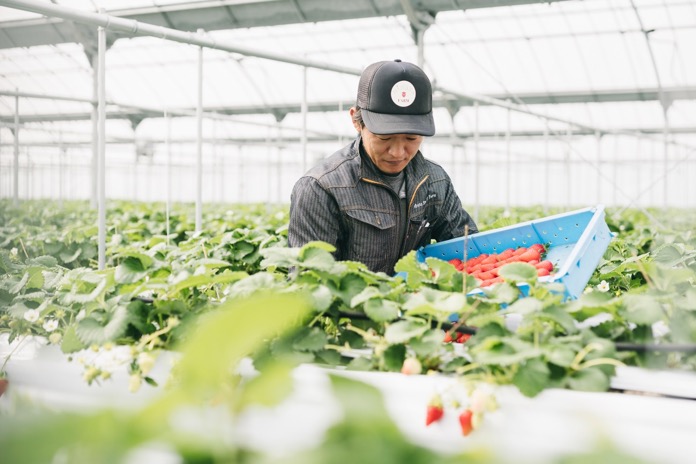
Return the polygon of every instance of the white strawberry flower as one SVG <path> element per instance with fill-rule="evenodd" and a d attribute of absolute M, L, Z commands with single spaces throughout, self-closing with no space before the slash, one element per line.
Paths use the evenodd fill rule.
<path fill-rule="evenodd" d="M 24 313 L 23 318 L 29 322 L 33 323 L 34 322 L 38 321 L 39 317 L 40 317 L 40 313 L 38 310 L 34 309 L 29 309 Z"/>
<path fill-rule="evenodd" d="M 597 290 L 601 292 L 608 292 L 610 289 L 608 282 L 606 280 L 602 280 L 597 286 Z"/>
<path fill-rule="evenodd" d="M 50 318 L 52 319 L 46 319 L 43 324 L 43 327 L 46 332 L 52 332 L 58 328 L 58 321 L 55 319 Z"/>

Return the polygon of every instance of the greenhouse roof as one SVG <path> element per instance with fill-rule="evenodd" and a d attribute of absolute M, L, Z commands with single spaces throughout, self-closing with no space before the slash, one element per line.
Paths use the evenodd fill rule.
<path fill-rule="evenodd" d="M 334 137 L 353 133 L 344 113 L 354 102 L 358 71 L 373 61 L 398 58 L 419 63 L 418 30 L 422 31 L 422 65 L 436 85 L 435 102 L 438 134 L 445 137 L 453 130 L 462 137 L 478 129 L 482 136 L 500 134 L 508 130 L 519 136 L 541 135 L 546 130 L 568 131 L 565 122 L 578 123 L 570 128 L 577 132 L 630 131 L 661 133 L 666 127 L 676 136 L 695 132 L 696 64 L 691 58 L 696 52 L 696 3 L 682 0 L 596 0 L 548 2 L 528 1 L 424 0 L 329 2 L 319 0 L 213 1 L 150 0 L 146 1 L 0 1 L 0 6 L 21 4 L 21 8 L 0 7 L 0 123 L 6 126 L 13 123 L 17 94 L 22 125 L 88 134 L 94 92 L 90 59 L 95 51 L 96 25 L 32 13 L 25 5 L 50 5 L 68 11 L 95 12 L 102 7 L 107 15 L 181 31 L 251 53 L 236 53 L 208 48 L 203 49 L 203 106 L 206 113 L 215 112 L 259 125 L 259 133 L 245 131 L 245 137 L 267 137 L 268 129 L 281 121 L 290 128 L 300 126 L 306 67 L 263 57 L 269 55 L 315 64 L 306 68 L 306 99 L 309 132 Z M 126 137 L 145 119 L 197 108 L 198 46 L 152 37 L 130 37 L 121 32 L 108 31 L 106 57 L 109 128 Z M 513 123 L 507 122 L 505 102 L 519 111 Z M 482 108 L 475 115 L 470 108 L 476 101 Z M 35 98 L 44 95 L 67 97 L 62 99 Z M 550 124 L 537 116 L 552 115 Z"/>

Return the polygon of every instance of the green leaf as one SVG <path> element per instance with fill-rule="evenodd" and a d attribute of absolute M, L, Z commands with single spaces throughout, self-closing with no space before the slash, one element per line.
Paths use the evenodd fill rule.
<path fill-rule="evenodd" d="M 332 271 L 336 263 L 335 259 L 329 250 L 333 248 L 333 247 L 323 242 L 311 242 L 300 249 L 300 258 L 302 266 L 306 268 L 324 271 Z"/>
<path fill-rule="evenodd" d="M 117 305 L 113 310 L 97 314 L 103 316 L 103 320 L 99 321 L 94 318 L 98 315 L 94 313 L 78 322 L 76 333 L 81 341 L 88 345 L 93 344 L 102 344 L 114 341 L 125 333 L 129 320 L 127 309 L 123 306 Z"/>
<path fill-rule="evenodd" d="M 434 273 L 433 278 L 438 285 L 439 288 L 449 290 L 454 290 L 453 283 L 455 281 L 454 277 L 459 276 L 460 280 L 462 273 L 457 270 L 453 265 L 448 262 L 441 259 L 428 257 L 425 261 L 427 265 Z"/>
<path fill-rule="evenodd" d="M 426 357 L 437 352 L 437 351 L 442 345 L 444 336 L 442 330 L 438 329 L 428 329 L 421 337 L 412 339 L 409 343 L 409 346 L 413 349 L 417 356 Z"/>
<path fill-rule="evenodd" d="M 568 347 L 555 344 L 544 349 L 547 361 L 561 367 L 570 367 L 574 360 L 576 355 L 576 351 Z"/>
<path fill-rule="evenodd" d="M 289 268 L 300 264 L 299 258 L 300 248 L 271 247 L 259 251 L 264 258 L 261 263 L 261 267 L 272 267 Z"/>
<path fill-rule="evenodd" d="M 371 358 L 360 356 L 362 357 L 357 357 L 352 359 L 346 366 L 346 370 L 363 371 L 370 371 L 372 368 L 372 362 Z"/>
<path fill-rule="evenodd" d="M 528 397 L 534 397 L 544 389 L 549 381 L 550 377 L 550 371 L 546 363 L 542 360 L 538 358 L 532 358 L 520 364 L 511 382 L 519 389 L 521 393 Z"/>
<path fill-rule="evenodd" d="M 432 281 L 432 276 L 428 267 L 423 264 L 418 262 L 416 258 L 416 251 L 412 250 L 406 255 L 397 261 L 394 269 L 398 273 L 403 273 L 407 274 L 406 281 L 410 288 L 419 288 L 424 281 Z"/>
<path fill-rule="evenodd" d="M 544 308 L 540 315 L 556 323 L 563 328 L 564 331 L 568 334 L 572 334 L 578 332 L 575 319 L 566 312 L 563 308 L 555 306 Z"/>
<path fill-rule="evenodd" d="M 177 366 L 180 373 L 180 387 L 197 398 L 202 394 L 209 394 L 218 390 L 228 376 L 230 367 L 238 364 L 240 360 L 262 346 L 267 338 L 285 331 L 298 324 L 303 316 L 309 311 L 309 299 L 297 294 L 277 294 L 269 292 L 244 299 L 236 299 L 222 304 L 219 309 L 198 321 L 195 332 L 190 333 L 185 344 L 180 347 L 183 355 Z"/>
<path fill-rule="evenodd" d="M 171 286 L 167 292 L 168 295 L 176 295 L 184 289 L 194 287 L 200 287 L 215 284 L 223 284 L 235 282 L 248 276 L 247 272 L 239 271 L 224 273 L 213 275 L 192 275 L 182 280 Z"/>
<path fill-rule="evenodd" d="M 469 350 L 475 361 L 482 364 L 507 366 L 522 362 L 528 359 L 534 358 L 541 355 L 541 350 L 530 343 L 513 337 L 499 337 L 491 336 L 472 346 Z"/>
<path fill-rule="evenodd" d="M 532 297 L 519 299 L 508 306 L 504 311 L 506 313 L 514 313 L 524 315 L 532 313 L 539 312 L 543 309 L 543 305 L 542 301 Z"/>
<path fill-rule="evenodd" d="M 390 346 L 386 348 L 383 354 L 384 364 L 385 368 L 389 371 L 400 371 L 403 365 L 406 353 L 406 346 L 401 344 L 390 345 Z"/>
<path fill-rule="evenodd" d="M 383 298 L 383 295 L 379 289 L 379 288 L 372 286 L 368 286 L 363 289 L 360 293 L 351 298 L 349 306 L 352 308 L 354 308 L 366 302 L 371 299 L 376 298 Z"/>
<path fill-rule="evenodd" d="M 379 298 L 374 298 L 367 301 L 364 305 L 365 314 L 372 320 L 376 322 L 388 322 L 397 319 L 400 311 L 399 306 L 396 302 Z"/>
<path fill-rule="evenodd" d="M 650 325 L 662 319 L 663 317 L 663 311 L 659 302 L 653 296 L 642 294 L 625 294 L 623 298 L 623 304 L 626 312 L 625 317 L 630 322 L 642 325 Z"/>
<path fill-rule="evenodd" d="M 585 391 L 604 392 L 610 387 L 610 379 L 598 366 L 592 366 L 572 373 L 568 379 L 568 387 L 574 390 Z"/>
<path fill-rule="evenodd" d="M 364 279 L 358 275 L 353 273 L 349 273 L 341 277 L 337 288 L 334 288 L 334 291 L 338 297 L 348 305 L 349 305 L 352 300 L 365 289 L 367 285 Z M 330 286 L 333 286 L 332 282 L 327 282 Z"/>
<path fill-rule="evenodd" d="M 137 282 L 145 278 L 148 274 L 147 269 L 143 267 L 141 260 L 130 256 L 126 258 L 116 267 L 114 276 L 116 283 L 127 284 Z"/>
<path fill-rule="evenodd" d="M 19 293 L 25 286 L 28 281 L 30 276 L 28 272 L 24 272 L 23 276 L 19 282 L 9 289 L 10 293 L 15 294 Z"/>
<path fill-rule="evenodd" d="M 230 300 L 238 298 L 246 298 L 257 292 L 272 289 L 278 286 L 278 275 L 263 271 L 240 279 L 232 285 L 229 291 L 228 297 Z"/>
<path fill-rule="evenodd" d="M 81 293 L 71 292 L 65 295 L 64 298 L 65 302 L 69 304 L 76 303 L 81 303 L 83 304 L 95 301 L 102 295 L 103 295 L 106 288 L 107 283 L 106 279 L 101 280 L 91 292 L 87 293 Z"/>
<path fill-rule="evenodd" d="M 437 290 L 424 287 L 417 292 L 409 294 L 402 307 L 408 315 L 431 315 L 440 320 L 448 319 L 452 314 L 460 314 L 469 309 L 465 295 L 461 293 L 455 293 Z"/>
<path fill-rule="evenodd" d="M 114 259 L 126 261 L 130 261 L 130 265 L 135 269 L 139 270 L 143 270 L 151 267 L 154 261 L 152 257 L 138 250 L 133 248 L 129 248 L 129 249 L 121 251 L 114 256 Z"/>
<path fill-rule="evenodd" d="M 527 263 L 519 262 L 515 262 L 513 263 L 509 263 L 504 265 L 498 269 L 498 275 L 507 281 L 516 282 L 534 282 L 539 278 L 535 267 Z"/>
<path fill-rule="evenodd" d="M 413 338 L 422 336 L 430 327 L 426 321 L 422 319 L 404 319 L 389 325 L 386 330 L 384 336 L 386 341 L 390 344 L 400 344 L 405 343 Z"/>
<path fill-rule="evenodd" d="M 253 404 L 268 407 L 275 406 L 292 393 L 293 389 L 293 385 L 292 370 L 296 364 L 283 360 L 275 360 L 269 364 L 265 365 L 260 375 L 254 377 L 244 383 L 239 399 L 238 407 L 243 408 Z"/>
<path fill-rule="evenodd" d="M 203 267 L 207 269 L 218 269 L 232 266 L 228 261 L 218 259 L 208 258 L 202 258 L 200 259 L 192 260 L 189 265 L 194 268 Z"/>
<path fill-rule="evenodd" d="M 672 267 L 681 262 L 683 257 L 683 253 L 677 247 L 673 245 L 665 245 L 652 253 L 653 255 L 653 261 L 664 265 L 667 267 Z"/>
<path fill-rule="evenodd" d="M 77 335 L 75 325 L 69 325 L 65 330 L 63 334 L 61 345 L 61 351 L 67 354 L 76 352 L 86 348 L 86 345 L 81 341 Z"/>
<path fill-rule="evenodd" d="M 28 260 L 26 262 L 27 265 L 44 267 L 45 268 L 52 268 L 58 265 L 58 262 L 55 257 L 48 255 L 39 256 Z"/>
<path fill-rule="evenodd" d="M 313 309 L 318 312 L 323 312 L 329 309 L 333 301 L 333 296 L 329 288 L 325 285 L 320 285 L 313 289 L 311 294 L 312 298 L 313 305 Z"/>
<path fill-rule="evenodd" d="M 59 256 L 63 263 L 69 264 L 76 260 L 81 254 L 82 252 L 82 248 L 78 248 L 71 254 L 70 250 L 65 250 L 60 253 Z"/>
<path fill-rule="evenodd" d="M 292 345 L 293 349 L 300 351 L 306 351 L 315 352 L 323 349 L 328 342 L 326 333 L 322 330 L 316 327 L 311 328 L 307 327 L 303 327 L 295 337 L 295 339 Z"/>
<path fill-rule="evenodd" d="M 26 288 L 31 289 L 39 289 L 43 288 L 44 284 L 44 274 L 43 276 L 44 268 L 42 267 L 30 267 L 28 270 L 30 277 L 26 284 Z"/>

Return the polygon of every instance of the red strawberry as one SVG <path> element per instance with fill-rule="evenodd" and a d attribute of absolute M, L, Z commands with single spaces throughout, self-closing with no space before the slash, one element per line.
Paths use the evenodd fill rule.
<path fill-rule="evenodd" d="M 498 255 L 498 259 L 499 261 L 503 261 L 513 256 L 514 252 L 514 249 L 510 248 L 508 248 L 502 252 Z"/>
<path fill-rule="evenodd" d="M 481 264 L 481 268 L 480 266 L 481 271 L 486 272 L 490 271 L 494 269 L 498 266 L 498 263 L 493 263 L 489 264 Z"/>
<path fill-rule="evenodd" d="M 518 256 L 526 252 L 527 250 L 527 248 L 525 247 L 520 247 L 513 252 L 513 256 Z"/>
<path fill-rule="evenodd" d="M 469 339 L 471 336 L 470 334 L 460 333 L 459 332 L 457 338 L 456 342 L 460 343 L 464 343 L 469 340 Z"/>
<path fill-rule="evenodd" d="M 534 260 L 539 261 L 540 257 L 540 253 L 536 250 L 530 249 L 525 252 L 519 255 L 518 256 L 519 260 L 521 261 L 528 262 Z"/>
<path fill-rule="evenodd" d="M 552 262 L 548 260 L 544 260 L 535 265 L 536 268 L 539 269 L 544 268 L 548 270 L 550 273 L 553 269 L 553 264 Z"/>
<path fill-rule="evenodd" d="M 453 341 L 455 341 L 454 340 L 451 333 L 450 332 L 446 332 L 443 341 L 445 343 L 449 343 Z"/>
<path fill-rule="evenodd" d="M 551 274 L 550 273 L 548 269 L 544 268 L 537 268 L 537 273 L 539 277 L 543 276 L 547 276 Z"/>
<path fill-rule="evenodd" d="M 426 416 L 426 427 L 433 423 L 441 419 L 444 413 L 442 401 L 439 395 L 435 395 L 427 405 Z"/>
<path fill-rule="evenodd" d="M 466 436 L 470 434 L 473 430 L 472 417 L 473 419 L 473 412 L 469 409 L 465 409 L 458 417 L 462 432 L 463 435 Z"/>
<path fill-rule="evenodd" d="M 537 250 L 540 254 L 542 254 L 546 252 L 546 249 L 544 245 L 542 244 L 537 243 L 530 246 L 529 249 L 533 249 Z"/>

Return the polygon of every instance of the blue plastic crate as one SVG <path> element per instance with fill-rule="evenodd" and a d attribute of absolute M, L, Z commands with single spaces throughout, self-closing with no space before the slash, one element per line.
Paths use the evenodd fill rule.
<path fill-rule="evenodd" d="M 498 253 L 510 248 L 528 247 L 537 243 L 547 246 L 546 258 L 553 263 L 555 272 L 551 276 L 540 277 L 539 281 L 559 282 L 564 284 L 567 298 L 577 298 L 583 291 L 611 241 L 612 235 L 605 221 L 605 211 L 602 205 L 596 206 L 520 223 L 515 225 L 482 232 L 468 236 L 428 245 L 417 250 L 417 259 L 423 263 L 428 256 L 447 260 L 458 258 L 463 260 L 472 258 L 484 253 Z"/>

